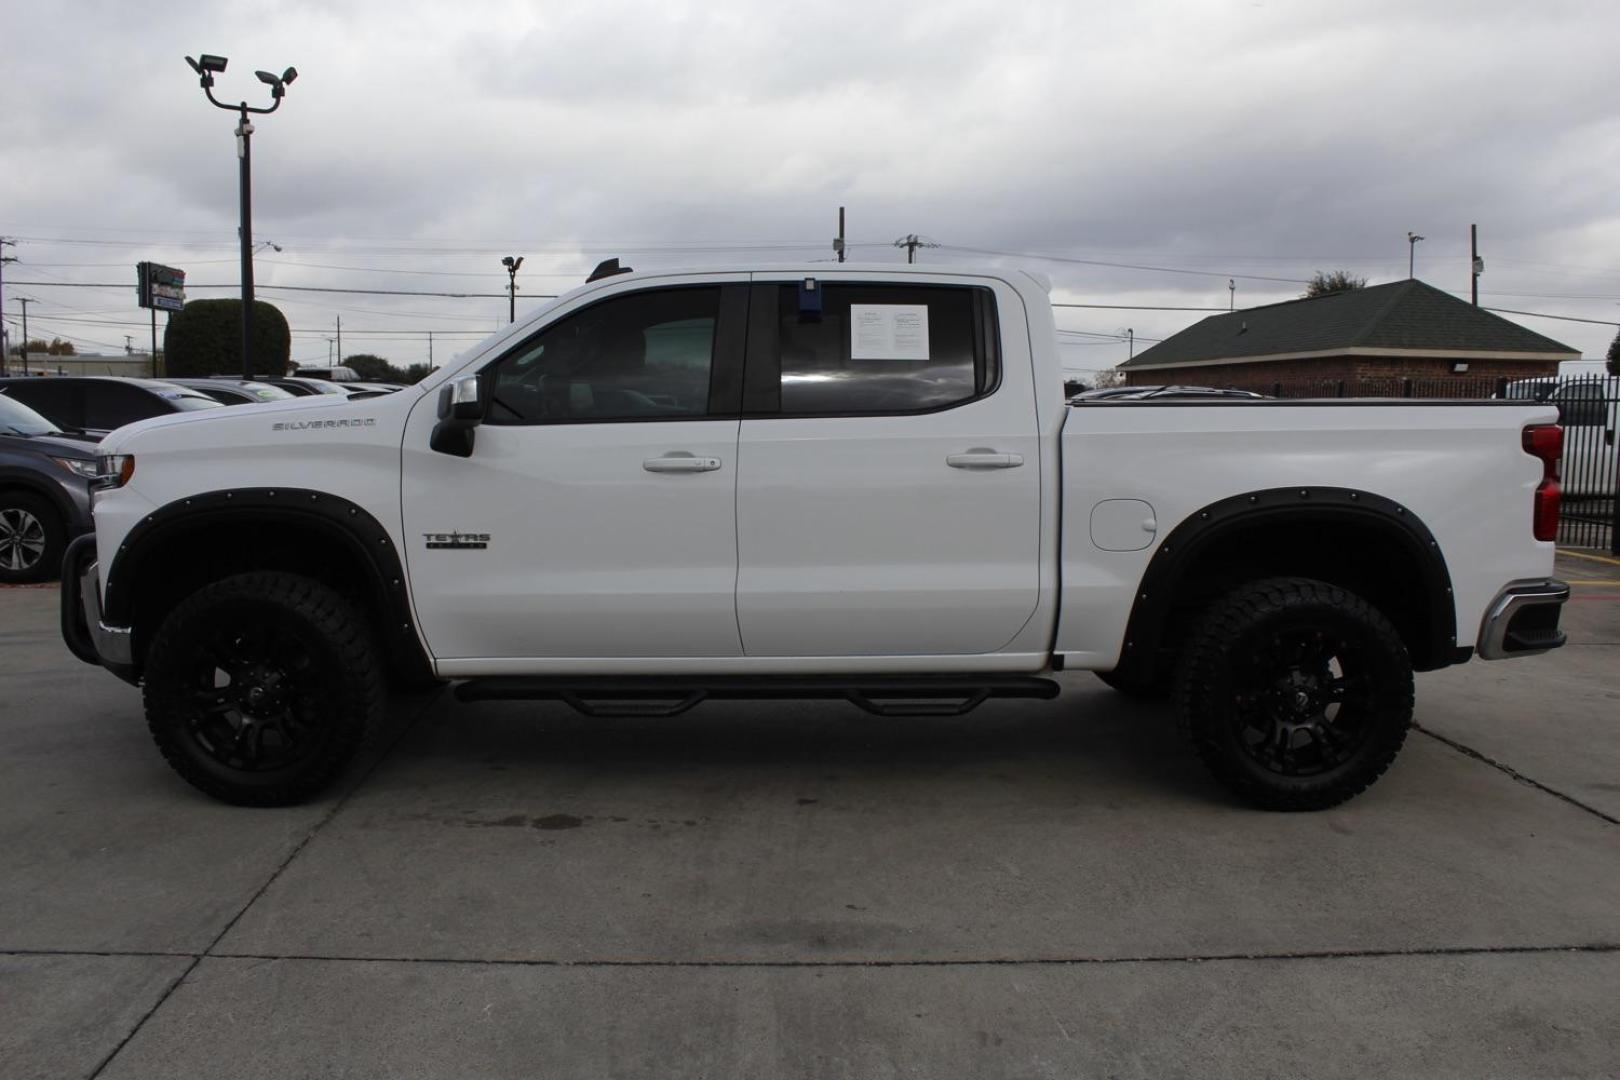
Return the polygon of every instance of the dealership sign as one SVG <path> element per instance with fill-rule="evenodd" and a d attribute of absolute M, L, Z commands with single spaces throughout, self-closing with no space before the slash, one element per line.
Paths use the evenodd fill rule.
<path fill-rule="evenodd" d="M 185 271 L 149 262 L 139 262 L 137 266 L 137 289 L 140 307 L 180 312 L 184 305 Z"/>

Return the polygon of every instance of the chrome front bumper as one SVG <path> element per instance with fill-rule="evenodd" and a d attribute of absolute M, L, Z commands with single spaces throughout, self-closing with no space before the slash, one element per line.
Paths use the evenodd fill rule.
<path fill-rule="evenodd" d="M 1570 589 L 1566 583 L 1553 579 L 1539 579 L 1511 583 L 1500 592 L 1489 607 L 1483 620 L 1477 646 L 1477 656 L 1489 660 L 1538 655 L 1563 645 L 1567 637 L 1558 626 L 1561 607 L 1569 599 Z"/>
<path fill-rule="evenodd" d="M 90 534 L 72 541 L 64 557 L 61 590 L 61 628 L 65 643 L 75 656 L 86 662 L 106 667 L 123 678 L 131 679 L 133 667 L 132 630 L 128 628 L 109 626 L 102 619 L 98 563 L 95 559 L 94 535 Z"/>

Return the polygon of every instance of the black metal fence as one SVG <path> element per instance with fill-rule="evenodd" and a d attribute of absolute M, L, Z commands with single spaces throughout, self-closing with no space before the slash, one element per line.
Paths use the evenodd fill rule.
<path fill-rule="evenodd" d="M 1560 542 L 1572 547 L 1603 548 L 1620 557 L 1620 506 L 1617 502 L 1617 478 L 1620 468 L 1620 378 L 1589 378 L 1562 379 L 1544 400 L 1559 407 L 1564 434 L 1564 447 L 1560 470 L 1564 496 L 1560 524 Z"/>
<path fill-rule="evenodd" d="M 1352 380 L 1298 380 L 1251 384 L 1243 387 L 1283 398 L 1328 398 L 1367 397 L 1441 399 L 1514 398 L 1547 402 L 1558 407 L 1564 431 L 1564 450 L 1560 471 L 1564 496 L 1560 523 L 1559 544 L 1571 547 L 1605 549 L 1620 557 L 1620 507 L 1616 500 L 1617 477 L 1620 473 L 1620 377 L 1577 376 L 1509 381 L 1501 378 L 1372 378 Z"/>

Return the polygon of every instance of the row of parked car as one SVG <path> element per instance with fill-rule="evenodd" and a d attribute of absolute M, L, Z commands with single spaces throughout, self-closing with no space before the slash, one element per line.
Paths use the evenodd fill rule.
<path fill-rule="evenodd" d="M 231 377 L 152 379 L 103 376 L 0 377 L 0 585 L 46 581 L 57 575 L 65 548 L 74 537 L 91 530 L 90 480 L 96 475 L 97 443 L 111 430 L 136 421 L 179 412 L 253 404 L 319 394 L 333 394 L 350 398 L 376 396 L 401 389 L 397 384 L 298 376 L 246 379 Z"/>

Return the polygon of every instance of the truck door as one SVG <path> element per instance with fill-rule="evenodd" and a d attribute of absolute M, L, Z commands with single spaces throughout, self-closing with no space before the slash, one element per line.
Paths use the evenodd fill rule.
<path fill-rule="evenodd" d="M 1039 600 L 1040 463 L 1033 384 L 1019 300 L 1006 286 L 902 282 L 775 280 L 756 274 L 751 298 L 738 479 L 738 619 L 747 655 L 827 657 L 983 654 L 1005 649 L 1033 613 Z"/>
<path fill-rule="evenodd" d="M 742 654 L 734 608 L 736 439 L 747 285 L 699 275 L 655 288 L 642 281 L 590 296 L 482 368 L 492 383 L 489 408 L 468 458 L 432 452 L 428 440 L 436 418 L 432 400 L 413 409 L 404 441 L 402 502 L 414 604 L 424 635 L 437 659 L 729 657 Z"/>

